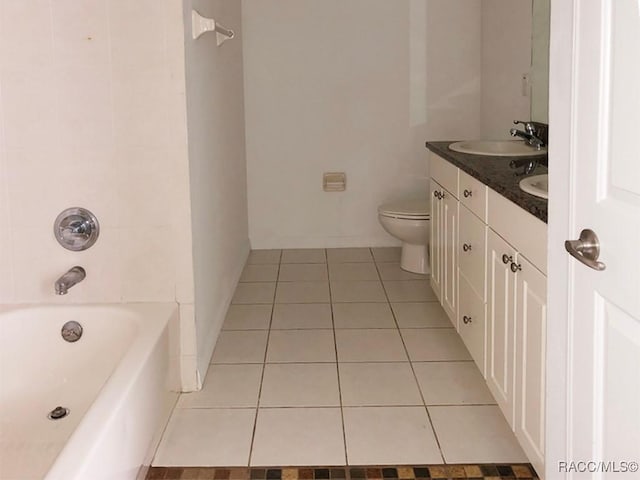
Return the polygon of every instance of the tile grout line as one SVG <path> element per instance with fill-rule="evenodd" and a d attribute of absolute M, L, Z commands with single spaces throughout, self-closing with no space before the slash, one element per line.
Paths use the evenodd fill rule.
<path fill-rule="evenodd" d="M 391 305 L 386 288 L 382 279 L 377 262 L 375 266 L 383 286 L 383 290 L 393 317 L 399 335 L 407 356 L 408 362 L 418 389 L 430 425 L 443 463 L 446 463 L 442 447 L 435 428 L 428 408 L 424 399 L 424 396 L 420 387 L 414 367 L 403 337 L 394 311 Z"/>
<path fill-rule="evenodd" d="M 336 369 L 340 409 L 342 428 L 342 432 L 345 460 L 345 465 L 348 466 L 349 462 L 347 449 L 346 434 L 344 415 L 344 410 L 341 385 L 340 376 L 339 361 L 337 345 L 337 341 L 332 296 L 332 291 L 330 274 L 329 270 L 328 253 L 325 248 L 325 254 L 327 258 L 327 262 L 326 266 L 327 270 L 327 276 L 329 287 L 329 301 L 331 316 L 333 330 L 334 344 L 334 349 L 336 357 Z"/>
<path fill-rule="evenodd" d="M 253 453 L 259 410 L 266 367 L 266 363 L 269 347 L 269 342 L 273 320 L 278 283 L 283 252 L 281 248 L 279 258 L 274 292 L 271 307 L 271 311 L 269 323 L 269 327 L 267 331 L 267 336 L 262 366 L 262 372 L 260 380 L 260 384 L 258 393 L 258 397 L 255 410 L 255 417 L 252 432 L 249 453 L 246 467 L 251 468 L 251 461 Z"/>

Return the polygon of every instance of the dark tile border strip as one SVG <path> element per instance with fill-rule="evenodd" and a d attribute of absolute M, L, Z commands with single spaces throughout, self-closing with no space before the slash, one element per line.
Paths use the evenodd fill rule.
<path fill-rule="evenodd" d="M 150 467 L 146 480 L 433 480 L 540 480 L 531 464 L 465 464 L 455 465 L 396 466 L 302 467 L 233 468 L 211 467 Z"/>

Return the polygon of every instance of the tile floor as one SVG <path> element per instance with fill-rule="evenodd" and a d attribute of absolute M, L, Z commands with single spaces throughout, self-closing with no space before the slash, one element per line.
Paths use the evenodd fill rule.
<path fill-rule="evenodd" d="M 461 464 L 527 462 L 524 455 L 465 348 L 437 301 L 426 277 L 405 272 L 399 268 L 399 248 L 348 248 L 338 249 L 263 250 L 251 252 L 215 349 L 203 391 L 181 395 L 153 462 L 154 466 L 230 467 L 257 466 Z"/>

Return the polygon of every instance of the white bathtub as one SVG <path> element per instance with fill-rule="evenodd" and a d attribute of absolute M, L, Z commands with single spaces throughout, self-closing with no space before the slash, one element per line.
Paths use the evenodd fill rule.
<path fill-rule="evenodd" d="M 58 480 L 134 480 L 150 461 L 150 457 L 177 397 L 169 364 L 169 325 L 177 325 L 177 304 L 133 304 L 119 306 L 97 305 L 0 307 L 0 480 L 25 480 L 37 479 Z M 70 320 L 78 321 L 84 328 L 82 338 L 74 343 L 65 342 L 60 335 L 61 325 Z M 71 412 L 66 418 L 54 421 L 47 419 L 47 413 L 57 406 L 67 407 Z"/>

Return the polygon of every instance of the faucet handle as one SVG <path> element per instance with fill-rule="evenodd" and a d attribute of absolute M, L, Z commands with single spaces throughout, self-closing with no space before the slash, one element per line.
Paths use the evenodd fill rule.
<path fill-rule="evenodd" d="M 521 124 L 522 124 L 527 132 L 527 133 L 532 134 L 532 135 L 536 133 L 536 128 L 534 124 L 530 121 L 526 121 L 514 120 L 513 123 L 514 125 Z"/>

